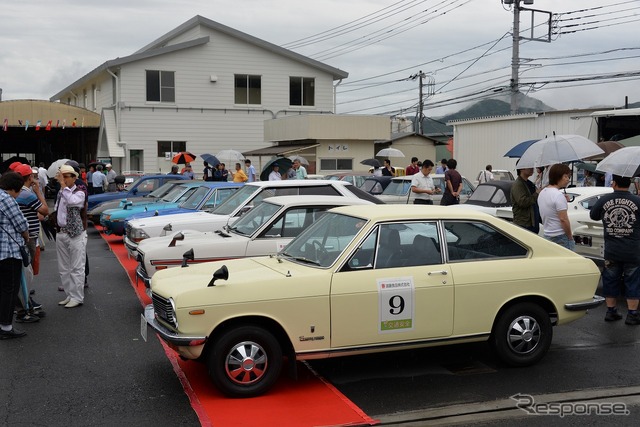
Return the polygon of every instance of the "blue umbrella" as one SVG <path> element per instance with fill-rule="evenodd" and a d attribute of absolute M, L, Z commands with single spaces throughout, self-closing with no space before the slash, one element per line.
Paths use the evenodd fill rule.
<path fill-rule="evenodd" d="M 208 166 L 215 167 L 221 163 L 217 157 L 211 154 L 203 154 L 199 156 L 210 165 Z"/>
<path fill-rule="evenodd" d="M 537 139 L 533 139 L 531 140 L 527 140 L 520 143 L 515 146 L 506 153 L 505 153 L 504 157 L 514 158 L 518 158 L 522 157 L 523 153 L 534 143 L 540 140 Z"/>

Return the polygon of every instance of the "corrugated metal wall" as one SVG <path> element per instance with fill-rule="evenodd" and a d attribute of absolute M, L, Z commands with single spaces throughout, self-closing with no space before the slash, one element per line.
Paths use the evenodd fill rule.
<path fill-rule="evenodd" d="M 540 139 L 553 134 L 576 134 L 588 137 L 595 138 L 592 131 L 593 119 L 588 115 L 595 110 L 572 110 L 546 113 L 542 114 L 529 114 L 463 121 L 451 122 L 454 127 L 454 157 L 458 162 L 458 171 L 463 175 L 471 179 L 477 175 L 479 171 L 484 170 L 487 164 L 491 164 L 494 169 L 505 169 L 510 170 L 515 174 L 515 164 L 517 159 L 503 157 L 506 152 L 514 146 L 523 141 L 533 139 Z"/>

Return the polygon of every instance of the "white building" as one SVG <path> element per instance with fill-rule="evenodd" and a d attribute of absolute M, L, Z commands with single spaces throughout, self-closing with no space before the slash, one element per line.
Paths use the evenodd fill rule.
<path fill-rule="evenodd" d="M 285 49 L 200 16 L 196 16 L 131 55 L 109 60 L 52 96 L 51 100 L 85 108 L 101 114 L 97 157 L 110 158 L 116 170 L 170 171 L 170 163 L 166 154 L 187 150 L 195 154 L 213 153 L 226 148 L 244 152 L 264 147 L 263 121 L 292 114 L 325 114 L 334 112 L 334 81 L 346 78 L 348 73 Z M 201 169 L 197 160 L 194 170 Z"/>
<path fill-rule="evenodd" d="M 474 177 L 490 163 L 494 169 L 506 169 L 511 171 L 515 174 L 516 159 L 504 157 L 505 153 L 519 143 L 527 140 L 540 139 L 556 134 L 578 134 L 596 142 L 598 137 L 597 125 L 591 114 L 597 110 L 591 109 L 579 110 L 555 111 L 540 113 L 533 113 L 473 119 L 459 120 L 449 122 L 454 128 L 453 156 L 458 162 L 457 170 L 463 175 L 469 177 Z"/>

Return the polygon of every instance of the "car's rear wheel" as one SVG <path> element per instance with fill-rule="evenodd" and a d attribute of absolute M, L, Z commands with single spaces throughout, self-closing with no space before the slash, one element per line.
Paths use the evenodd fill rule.
<path fill-rule="evenodd" d="M 520 303 L 506 309 L 495 322 L 491 338 L 491 343 L 498 356 L 502 361 L 511 366 L 526 366 L 534 364 L 541 360 L 548 350 L 552 340 L 552 327 L 549 315 L 543 308 L 534 303 Z"/>
<path fill-rule="evenodd" d="M 252 397 L 260 395 L 269 390 L 278 378 L 282 365 L 282 351 L 277 340 L 271 333 L 264 329 L 256 326 L 244 326 L 231 329 L 220 336 L 208 356 L 207 362 L 209 374 L 214 384 L 225 394 L 232 397 Z"/>

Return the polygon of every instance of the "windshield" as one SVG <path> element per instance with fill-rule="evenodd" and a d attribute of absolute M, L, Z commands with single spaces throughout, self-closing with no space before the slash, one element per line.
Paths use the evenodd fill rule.
<path fill-rule="evenodd" d="M 205 187 L 198 187 L 195 191 L 191 192 L 189 196 L 180 204 L 180 207 L 185 209 L 196 210 L 204 198 L 209 192 L 211 188 Z"/>
<path fill-rule="evenodd" d="M 186 187 L 181 185 L 179 185 L 169 191 L 166 195 L 162 197 L 162 200 L 168 202 L 173 202 L 177 200 L 180 195 L 184 193 L 186 189 Z"/>
<path fill-rule="evenodd" d="M 239 219 L 230 230 L 245 236 L 250 236 L 271 218 L 281 207 L 280 205 L 264 202 L 251 210 Z"/>
<path fill-rule="evenodd" d="M 407 195 L 411 185 L 411 180 L 401 179 L 393 179 L 381 194 L 385 195 L 402 196 Z"/>
<path fill-rule="evenodd" d="M 280 254 L 281 255 L 303 263 L 323 267 L 328 267 L 332 265 L 342 252 L 350 243 L 367 221 L 363 219 L 336 213 L 328 212 L 291 242 Z"/>
<path fill-rule="evenodd" d="M 244 205 L 245 201 L 251 197 L 254 193 L 260 190 L 260 188 L 252 185 L 244 186 L 230 197 L 223 203 L 216 207 L 211 213 L 222 215 L 229 215 L 233 213 L 239 206 Z"/>
<path fill-rule="evenodd" d="M 169 182 L 164 184 L 152 192 L 147 195 L 146 197 L 155 198 L 159 198 L 163 196 L 169 192 L 176 185 L 173 183 Z"/>

